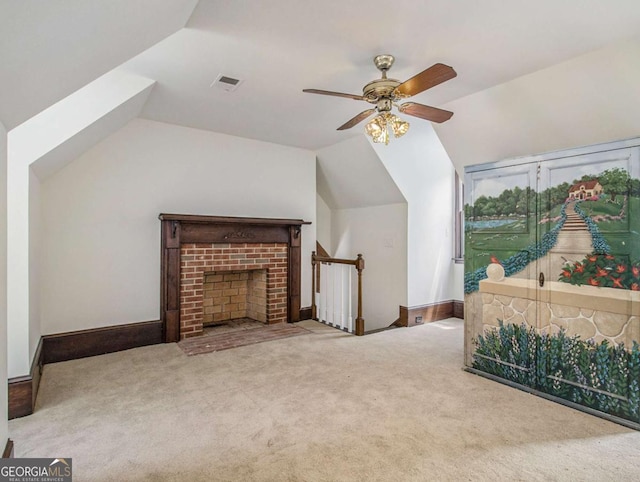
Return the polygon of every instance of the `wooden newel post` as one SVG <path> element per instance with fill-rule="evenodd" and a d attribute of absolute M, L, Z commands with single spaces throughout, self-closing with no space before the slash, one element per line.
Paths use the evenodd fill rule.
<path fill-rule="evenodd" d="M 312 304 L 311 308 L 312 310 L 311 318 L 316 321 L 317 317 L 316 296 L 316 264 L 317 266 L 316 257 L 316 251 L 312 251 Z"/>
<path fill-rule="evenodd" d="M 364 335 L 364 320 L 362 317 L 362 272 L 365 266 L 364 258 L 362 258 L 362 254 L 358 254 L 356 259 L 355 268 L 357 269 L 358 281 L 358 289 L 357 312 L 357 317 L 355 321 L 355 333 L 358 337 Z"/>

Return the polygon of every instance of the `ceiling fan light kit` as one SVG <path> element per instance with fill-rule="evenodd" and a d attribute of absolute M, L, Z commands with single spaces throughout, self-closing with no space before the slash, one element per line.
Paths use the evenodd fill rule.
<path fill-rule="evenodd" d="M 374 64 L 382 73 L 381 78 L 370 82 L 363 87 L 363 96 L 315 89 L 303 89 L 303 92 L 342 97 L 365 101 L 375 105 L 375 108 L 365 110 L 340 126 L 338 130 L 349 129 L 375 113 L 379 114 L 366 124 L 365 131 L 376 143 L 389 144 L 389 128 L 396 138 L 400 137 L 408 131 L 409 123 L 401 119 L 391 112 L 393 105 L 402 113 L 434 122 L 441 123 L 451 118 L 452 112 L 409 101 L 398 106 L 397 102 L 422 92 L 428 89 L 453 78 L 457 75 L 452 67 L 439 63 L 432 66 L 404 82 L 393 79 L 387 78 L 387 72 L 394 63 L 394 56 L 387 54 L 374 57 Z"/>
<path fill-rule="evenodd" d="M 374 143 L 384 143 L 386 146 L 389 142 L 389 127 L 391 130 L 395 138 L 399 138 L 408 132 L 410 125 L 408 122 L 404 121 L 397 116 L 391 113 L 385 112 L 375 117 L 365 125 L 365 133 L 370 136 Z"/>

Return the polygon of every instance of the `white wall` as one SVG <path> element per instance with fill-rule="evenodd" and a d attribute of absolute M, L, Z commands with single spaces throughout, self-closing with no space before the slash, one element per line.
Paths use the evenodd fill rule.
<path fill-rule="evenodd" d="M 332 221 L 332 211 L 320 195 L 316 193 L 316 234 L 317 240 L 327 252 L 330 256 L 332 253 L 332 239 L 331 235 Z"/>
<path fill-rule="evenodd" d="M 32 169 L 29 169 L 29 285 L 29 360 L 33 360 L 41 335 L 40 287 L 41 247 L 41 227 L 42 221 L 40 192 L 41 194 L 41 184 L 39 179 Z"/>
<path fill-rule="evenodd" d="M 365 320 L 365 331 L 386 327 L 398 319 L 400 305 L 406 305 L 407 281 L 406 269 L 407 263 L 407 204 L 402 203 L 372 207 L 334 210 L 332 214 L 332 245 L 335 253 L 335 257 L 353 259 L 360 253 L 365 258 L 365 268 L 363 272 L 363 316 Z M 356 305 L 354 301 L 353 308 L 355 313 Z"/>
<path fill-rule="evenodd" d="M 7 249 L 7 134 L 4 125 L 0 122 L 0 355 L 0 399 L 0 433 L 0 447 L 3 447 L 8 437 L 7 410 L 4 408 L 8 406 L 7 365 Z"/>
<path fill-rule="evenodd" d="M 411 122 L 410 132 L 400 140 L 392 140 L 388 146 L 376 144 L 372 144 L 396 184 L 407 201 L 408 207 L 408 306 L 416 306 L 449 300 L 461 295 L 452 291 L 453 249 L 453 223 L 454 167 L 430 123 L 416 120 Z"/>
<path fill-rule="evenodd" d="M 13 377 L 27 375 L 30 369 L 29 346 L 29 194 L 29 169 L 28 164 L 12 155 L 12 143 L 8 142 L 8 157 L 13 160 L 7 164 L 7 177 L 12 181 L 7 183 L 7 204 L 12 207 L 7 212 L 7 315 L 8 325 L 7 329 L 8 343 L 8 376 Z"/>
<path fill-rule="evenodd" d="M 309 151 L 141 119 L 135 119 L 42 183 L 41 197 L 43 214 L 41 286 L 42 333 L 46 334 L 155 319 L 159 317 L 160 239 L 158 213 L 169 213 L 294 218 L 302 218 L 315 224 L 303 227 L 302 306 L 310 306 L 311 286 L 310 254 L 316 241 L 315 154 Z"/>
<path fill-rule="evenodd" d="M 440 106 L 455 113 L 451 120 L 435 127 L 437 132 L 452 160 L 462 173 L 462 166 L 488 162 L 633 137 L 640 135 L 640 97 L 637 92 L 640 81 L 640 37 L 601 49 Z"/>
<path fill-rule="evenodd" d="M 449 290 L 452 300 L 464 301 L 464 264 L 460 263 L 456 264 L 454 262 L 452 269 Z"/>

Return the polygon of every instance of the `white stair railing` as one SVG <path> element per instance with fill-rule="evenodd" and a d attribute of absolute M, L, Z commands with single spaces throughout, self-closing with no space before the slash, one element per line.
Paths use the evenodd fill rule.
<path fill-rule="evenodd" d="M 364 268 L 364 260 L 361 254 L 354 260 L 317 256 L 315 250 L 312 254 L 312 318 L 324 323 L 358 335 L 364 334 L 364 320 L 362 316 L 362 272 Z M 354 268 L 357 275 L 357 316 L 354 321 L 352 307 L 352 287 Z"/>

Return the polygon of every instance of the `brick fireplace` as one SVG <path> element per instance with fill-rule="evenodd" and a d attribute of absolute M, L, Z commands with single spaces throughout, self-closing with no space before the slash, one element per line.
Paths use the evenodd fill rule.
<path fill-rule="evenodd" d="M 181 245 L 180 282 L 180 339 L 201 335 L 205 324 L 218 324 L 226 320 L 247 317 L 270 324 L 287 321 L 288 247 L 285 243 L 240 243 L 236 244 L 224 243 L 187 243 Z"/>
<path fill-rule="evenodd" d="M 300 321 L 301 238 L 302 226 L 310 223 L 300 220 L 261 218 L 246 218 L 169 214 L 161 214 L 161 317 L 165 342 L 173 342 L 203 334 L 203 325 L 221 323 L 228 319 L 247 317 L 268 323 Z"/>

